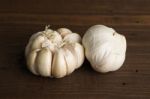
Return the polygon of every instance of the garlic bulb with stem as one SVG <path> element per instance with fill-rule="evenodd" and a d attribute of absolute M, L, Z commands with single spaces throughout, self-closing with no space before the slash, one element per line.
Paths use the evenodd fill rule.
<path fill-rule="evenodd" d="M 72 31 L 66 28 L 61 28 L 56 31 L 53 30 L 48 28 L 47 26 L 45 30 L 32 35 L 26 47 L 25 52 L 26 59 L 28 68 L 33 74 L 48 77 L 53 77 L 60 78 L 70 74 L 76 69 L 80 67 L 82 64 L 84 60 L 84 49 L 82 45 L 81 44 L 81 39 L 80 35 L 76 33 L 72 33 Z"/>

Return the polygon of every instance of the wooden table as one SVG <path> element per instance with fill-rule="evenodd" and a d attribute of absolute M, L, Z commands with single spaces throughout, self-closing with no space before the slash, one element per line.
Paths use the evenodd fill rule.
<path fill-rule="evenodd" d="M 84 0 L 4 0 L 0 2 L 0 79 L 0 99 L 61 99 L 59 98 L 68 99 L 150 99 L 150 0 Z M 93 70 L 90 66 L 89 62 L 86 59 L 82 67 L 69 76 L 60 79 L 42 78 L 44 77 L 35 76 L 27 70 L 24 57 L 24 49 L 30 36 L 38 31 L 44 30 L 45 25 L 47 25 L 50 24 L 52 29 L 56 29 L 60 27 L 66 27 L 71 29 L 71 30 L 81 34 L 81 37 L 89 27 L 95 24 L 103 24 L 115 28 L 118 32 L 123 34 L 126 36 L 128 45 L 127 52 L 126 60 L 122 68 L 116 72 L 105 74 L 98 73 Z"/>

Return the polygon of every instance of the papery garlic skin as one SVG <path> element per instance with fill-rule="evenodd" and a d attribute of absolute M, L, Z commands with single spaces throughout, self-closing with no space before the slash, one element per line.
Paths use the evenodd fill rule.
<path fill-rule="evenodd" d="M 99 71 L 97 72 L 107 73 L 105 72 L 115 71 L 119 69 L 123 64 L 125 59 L 126 53 L 126 40 L 125 36 L 122 35 L 118 33 L 113 29 L 103 25 L 95 25 L 91 27 L 86 31 L 86 32 L 83 37 L 82 42 L 83 45 L 85 49 L 85 55 L 88 60 L 92 66 L 94 70 Z"/>
<path fill-rule="evenodd" d="M 42 31 L 32 35 L 26 47 L 25 52 L 25 53 L 27 64 L 28 67 L 31 72 L 36 75 L 39 75 L 47 77 L 53 77 L 60 78 L 70 74 L 76 69 L 80 67 L 83 63 L 84 59 L 84 49 L 82 45 L 81 44 L 81 38 L 79 34 L 73 33 L 72 32 L 72 31 L 66 28 L 61 28 L 56 31 L 46 28 L 46 30 L 44 31 Z"/>

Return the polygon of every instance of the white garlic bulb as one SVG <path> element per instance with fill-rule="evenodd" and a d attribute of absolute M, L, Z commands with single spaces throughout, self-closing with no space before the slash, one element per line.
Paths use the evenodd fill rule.
<path fill-rule="evenodd" d="M 125 59 L 126 49 L 126 40 L 124 36 L 118 33 L 113 29 L 103 25 L 94 25 L 88 29 L 83 37 L 82 43 L 85 48 L 85 53 L 86 57 L 94 69 L 99 72 L 105 73 L 111 71 L 115 71 L 119 69 L 122 65 Z"/>
<path fill-rule="evenodd" d="M 33 74 L 37 75 L 60 78 L 70 74 L 76 69 L 80 67 L 82 64 L 84 60 L 84 49 L 80 42 L 81 42 L 81 38 L 79 34 L 73 33 L 72 32 L 72 31 L 66 28 L 61 28 L 56 31 L 54 31 L 51 29 L 46 28 L 45 31 L 42 31 L 32 35 L 26 47 L 25 54 L 28 68 Z"/>

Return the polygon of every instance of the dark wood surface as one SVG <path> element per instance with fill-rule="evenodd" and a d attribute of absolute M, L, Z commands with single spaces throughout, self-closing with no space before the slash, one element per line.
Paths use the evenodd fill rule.
<path fill-rule="evenodd" d="M 0 99 L 62 99 L 60 98 L 67 99 L 150 99 L 150 0 L 1 0 L 0 3 Z M 95 24 L 102 24 L 110 26 L 116 29 L 120 33 L 124 34 L 126 36 L 128 45 L 127 52 L 126 60 L 122 68 L 116 72 L 105 74 L 98 73 L 93 70 L 90 66 L 89 62 L 86 59 L 82 67 L 69 76 L 65 77 L 61 79 L 56 79 L 46 78 L 35 76 L 27 70 L 25 63 L 24 54 L 24 49 L 30 36 L 35 32 L 43 30 L 46 25 L 51 24 L 51 28 L 56 29 L 60 27 L 67 27 L 76 32 L 80 33 L 81 37 L 89 27 Z"/>

